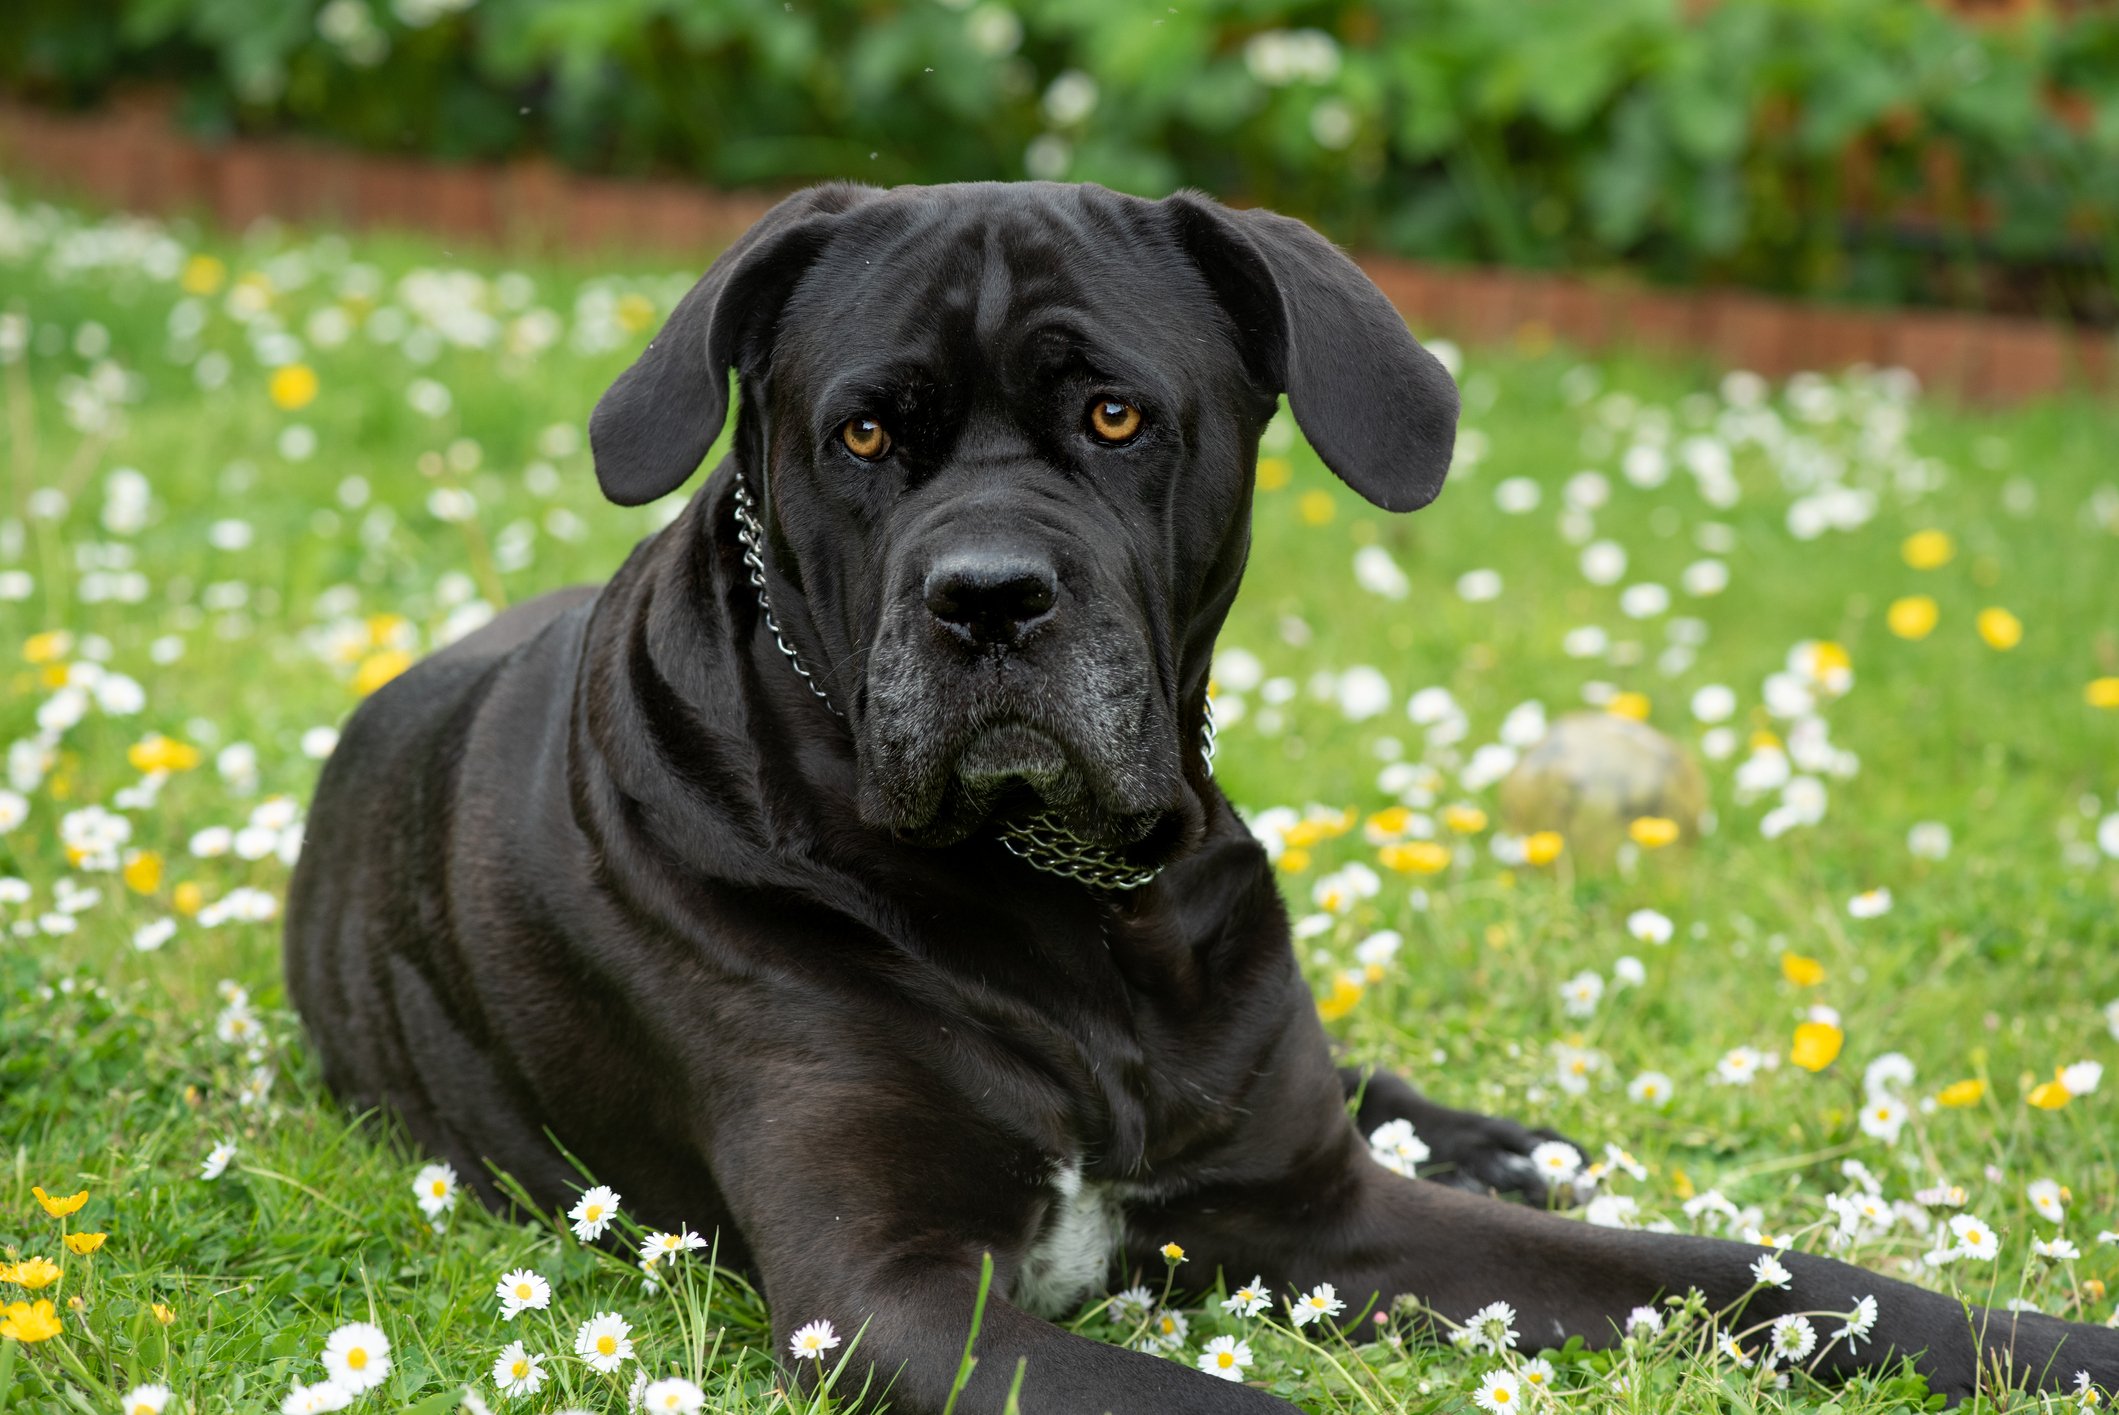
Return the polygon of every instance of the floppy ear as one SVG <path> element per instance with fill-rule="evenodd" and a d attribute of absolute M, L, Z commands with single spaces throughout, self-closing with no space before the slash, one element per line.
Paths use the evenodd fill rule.
<path fill-rule="evenodd" d="M 1414 340 L 1397 311 L 1352 260 L 1302 222 L 1261 210 L 1233 211 L 1195 193 L 1181 193 L 1166 199 L 1177 238 L 1237 327 L 1247 365 L 1261 389 L 1287 395 L 1298 424 L 1327 467 L 1368 500 L 1390 511 L 1410 511 L 1426 505 L 1440 492 L 1451 460 L 1458 412 L 1457 387 L 1439 361 Z"/>
<path fill-rule="evenodd" d="M 725 421 L 729 372 L 754 352 L 754 341 L 766 338 L 796 280 L 830 239 L 834 216 L 873 197 L 875 190 L 850 184 L 833 184 L 805 190 L 779 202 L 718 259 L 680 302 L 647 348 L 602 396 L 590 418 L 589 433 L 596 475 L 605 497 L 620 505 L 640 505 L 680 487 L 703 460 Z"/>

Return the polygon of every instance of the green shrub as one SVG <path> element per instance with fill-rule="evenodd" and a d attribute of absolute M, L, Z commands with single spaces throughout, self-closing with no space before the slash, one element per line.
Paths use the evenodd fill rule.
<path fill-rule="evenodd" d="M 186 121 L 205 132 L 300 130 L 380 148 L 476 159 L 546 151 L 587 170 L 691 175 L 716 184 L 782 186 L 834 175 L 888 183 L 1057 175 L 1156 194 L 1185 183 L 1312 217 L 1344 240 L 1430 257 L 1570 268 L 1628 262 L 1661 277 L 1894 300 L 1923 299 L 2111 319 L 2119 224 L 2119 11 L 2107 5 L 1975 25 L 1926 0 L 1342 0 L 1294 5 L 1250 0 L 477 0 L 104 0 L 16 0 L 0 14 L 0 81 L 48 100 L 87 103 L 124 84 L 178 85 Z"/>

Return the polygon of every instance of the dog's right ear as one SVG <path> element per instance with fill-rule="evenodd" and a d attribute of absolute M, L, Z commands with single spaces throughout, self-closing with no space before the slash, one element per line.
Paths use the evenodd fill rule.
<path fill-rule="evenodd" d="M 797 279 L 830 239 L 837 215 L 878 195 L 877 190 L 845 182 L 806 189 L 779 202 L 718 259 L 679 303 L 651 343 L 600 399 L 589 420 L 590 444 L 599 485 L 609 501 L 630 506 L 653 501 L 682 485 L 705 458 L 726 419 L 729 372 L 752 352 L 751 340 L 768 334 Z"/>

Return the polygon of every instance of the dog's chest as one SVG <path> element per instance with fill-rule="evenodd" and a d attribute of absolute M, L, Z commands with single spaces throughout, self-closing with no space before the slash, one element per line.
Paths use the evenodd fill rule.
<path fill-rule="evenodd" d="M 1114 1186 L 1083 1181 L 1078 1161 L 1058 1168 L 1052 1180 L 1058 1197 L 1048 1211 L 1043 1228 L 1021 1264 L 1010 1295 L 1014 1304 L 1033 1314 L 1049 1318 L 1065 1315 L 1105 1285 L 1111 1255 L 1121 1242 L 1123 1208 Z"/>

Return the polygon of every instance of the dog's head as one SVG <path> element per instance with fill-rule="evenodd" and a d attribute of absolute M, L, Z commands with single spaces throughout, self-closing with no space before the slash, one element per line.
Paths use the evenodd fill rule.
<path fill-rule="evenodd" d="M 862 817 L 918 843 L 945 844 L 1022 813 L 1050 810 L 1079 834 L 1152 865 L 1180 847 L 1201 821 L 1198 745 L 1211 649 L 1246 561 L 1256 443 L 1282 392 L 1324 463 L 1372 503 L 1406 512 L 1438 494 L 1450 460 L 1458 405 L 1454 384 L 1363 273 L 1303 223 L 1260 211 L 1236 212 L 1189 193 L 1151 202 L 1092 187 L 1036 183 L 877 190 L 839 184 L 782 201 L 711 268 L 595 410 L 590 429 L 598 479 L 610 500 L 637 505 L 671 492 L 697 468 L 724 423 L 731 368 L 743 386 L 734 469 L 759 500 L 775 611 L 854 734 Z"/>

